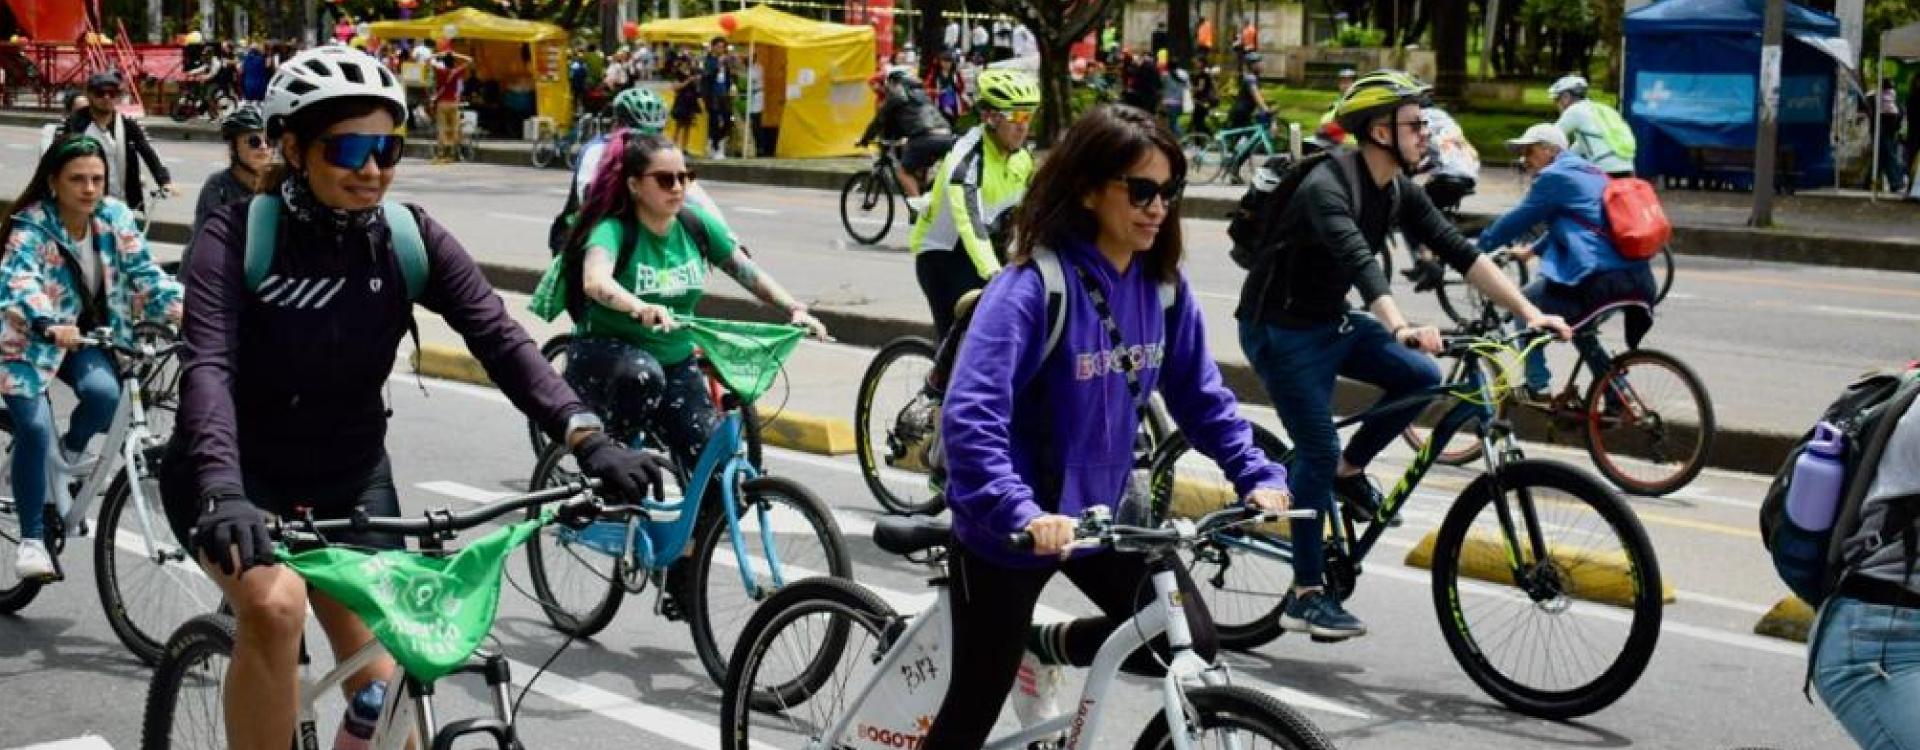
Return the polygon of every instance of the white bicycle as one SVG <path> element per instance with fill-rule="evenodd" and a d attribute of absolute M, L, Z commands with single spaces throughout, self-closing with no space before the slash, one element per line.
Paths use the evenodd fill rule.
<path fill-rule="evenodd" d="M 882 750 L 919 747 L 946 694 L 950 672 L 951 606 L 944 562 L 950 531 L 946 521 L 920 516 L 882 518 L 873 535 L 879 548 L 931 567 L 935 601 L 924 613 L 902 616 L 866 589 L 843 579 L 816 578 L 794 583 L 762 603 L 740 637 L 722 688 L 722 749 L 779 748 Z M 1162 707 L 1141 733 L 1134 748 L 1269 747 L 1314 750 L 1333 746 L 1309 720 L 1268 694 L 1233 683 L 1225 664 L 1209 664 L 1196 653 L 1176 583 L 1177 552 L 1215 534 L 1289 518 L 1313 518 L 1312 510 L 1266 513 L 1235 507 L 1215 512 L 1197 521 L 1176 520 L 1159 529 L 1113 524 L 1103 507 L 1082 517 L 1071 548 L 1107 547 L 1146 554 L 1157 601 L 1114 629 L 1098 651 L 1074 713 L 1052 717 L 986 743 L 985 750 L 1039 747 L 1074 749 L 1093 746 L 1108 709 L 1107 694 L 1126 657 L 1164 633 L 1172 659 L 1161 682 Z M 1020 534 L 1010 544 L 1030 547 L 1032 538 Z"/>
<path fill-rule="evenodd" d="M 106 348 L 115 354 L 121 383 L 118 407 L 103 442 L 98 462 L 67 472 L 50 461 L 44 536 L 56 570 L 48 579 L 18 580 L 11 567 L 21 534 L 17 508 L 11 490 L 11 441 L 0 460 L 0 564 L 0 612 L 15 612 L 27 606 L 47 583 L 65 579 L 60 557 L 70 539 L 94 535 L 94 565 L 98 593 L 114 633 L 143 663 L 157 664 L 168 636 L 190 617 L 216 609 L 221 594 L 172 534 L 160 504 L 156 468 L 167 442 L 177 404 L 176 336 L 165 326 L 143 322 L 135 327 L 131 345 L 114 344 L 110 331 L 101 328 L 83 337 L 83 346 Z M 89 512 L 104 492 L 96 531 L 89 526 Z M 11 414 L 0 412 L 0 430 L 13 431 Z"/>

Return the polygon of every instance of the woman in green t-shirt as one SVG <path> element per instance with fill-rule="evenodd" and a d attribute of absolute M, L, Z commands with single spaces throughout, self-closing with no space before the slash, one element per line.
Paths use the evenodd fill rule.
<path fill-rule="evenodd" d="M 716 417 L 704 376 L 693 359 L 691 334 L 676 323 L 680 317 L 691 314 L 702 294 L 708 268 L 718 268 L 767 303 L 788 312 L 791 323 L 824 340 L 827 329 L 739 249 L 724 222 L 686 205 L 686 192 L 694 177 L 681 150 L 668 139 L 626 131 L 615 134 L 592 183 L 587 188 L 581 214 L 565 249 L 569 298 L 583 300 L 576 308 L 576 336 L 568 354 L 567 381 L 602 418 L 613 437 L 626 442 L 651 424 L 679 464 L 690 469 L 709 436 Z"/>

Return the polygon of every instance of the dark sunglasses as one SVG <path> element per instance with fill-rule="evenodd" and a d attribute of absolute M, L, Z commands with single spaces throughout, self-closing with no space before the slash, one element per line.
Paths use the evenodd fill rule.
<path fill-rule="evenodd" d="M 405 141 L 404 136 L 388 134 L 382 135 L 360 134 L 342 134 L 323 137 L 320 141 L 323 148 L 323 157 L 327 163 L 342 169 L 358 171 L 371 159 L 382 169 L 392 168 L 401 158 Z"/>
<path fill-rule="evenodd" d="M 1163 183 L 1146 178 L 1145 177 L 1115 177 L 1115 181 L 1123 183 L 1127 191 L 1128 202 L 1136 209 L 1146 209 L 1155 197 L 1159 197 L 1166 206 L 1170 208 L 1179 201 L 1185 186 L 1183 181 L 1173 180 Z"/>
<path fill-rule="evenodd" d="M 673 172 L 663 171 L 649 172 L 642 175 L 644 177 L 651 177 L 661 190 L 673 190 L 676 184 L 689 185 L 696 179 L 696 173 L 691 170 L 681 172 Z"/>
<path fill-rule="evenodd" d="M 248 148 L 253 149 L 260 149 L 268 147 L 268 140 L 261 134 L 256 133 L 247 135 L 244 141 L 244 145 Z"/>

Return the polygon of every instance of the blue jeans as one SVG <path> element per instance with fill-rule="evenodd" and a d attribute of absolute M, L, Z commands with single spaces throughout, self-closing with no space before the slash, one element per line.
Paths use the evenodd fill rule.
<path fill-rule="evenodd" d="M 1657 290 L 1649 264 L 1642 263 L 1635 266 L 1590 274 L 1573 287 L 1551 282 L 1542 277 L 1534 279 L 1522 289 L 1523 295 L 1544 313 L 1563 317 L 1571 325 L 1579 323 L 1596 309 L 1622 301 L 1652 302 Z M 1573 342 L 1580 356 L 1597 379 L 1610 366 L 1610 359 L 1596 336 L 1576 336 Z M 1530 389 L 1543 390 L 1549 389 L 1551 376 L 1543 347 L 1534 349 L 1526 359 L 1526 384 Z"/>
<path fill-rule="evenodd" d="M 12 487 L 23 537 L 38 539 L 44 536 L 43 513 L 49 490 L 48 484 L 54 429 L 50 402 L 44 394 L 36 397 L 4 396 L 4 402 L 14 421 L 14 448 L 12 462 Z M 117 408 L 119 385 L 116 369 L 109 353 L 95 348 L 86 348 L 66 354 L 57 376 L 73 388 L 78 398 L 64 443 L 68 453 L 79 453 L 94 436 L 108 427 Z"/>
<path fill-rule="evenodd" d="M 1243 321 L 1239 322 L 1242 347 L 1265 386 L 1295 448 L 1288 470 L 1295 506 L 1320 511 L 1320 519 L 1293 529 L 1295 585 L 1305 587 L 1323 585 L 1325 563 L 1322 528 L 1333 506 L 1332 485 L 1340 458 L 1362 468 L 1419 416 L 1424 401 L 1365 420 L 1342 453 L 1331 410 L 1333 393 L 1339 375 L 1382 388 L 1384 403 L 1436 386 L 1442 377 L 1434 360 L 1394 341 L 1387 330 L 1370 315 L 1351 311 L 1341 322 L 1294 328 Z"/>
<path fill-rule="evenodd" d="M 1913 710 L 1920 701 L 1920 609 L 1872 604 L 1838 595 L 1825 604 L 1817 624 L 1813 671 L 1814 687 L 1833 714 L 1859 745 L 1868 750 L 1920 750 L 1920 713 Z"/>

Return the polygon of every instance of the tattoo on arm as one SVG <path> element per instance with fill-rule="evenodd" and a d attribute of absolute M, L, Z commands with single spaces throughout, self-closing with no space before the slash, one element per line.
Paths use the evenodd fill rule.
<path fill-rule="evenodd" d="M 725 260 L 720 263 L 721 269 L 744 287 L 751 289 L 755 289 L 761 277 L 761 273 L 756 264 L 742 253 L 737 250 Z"/>

